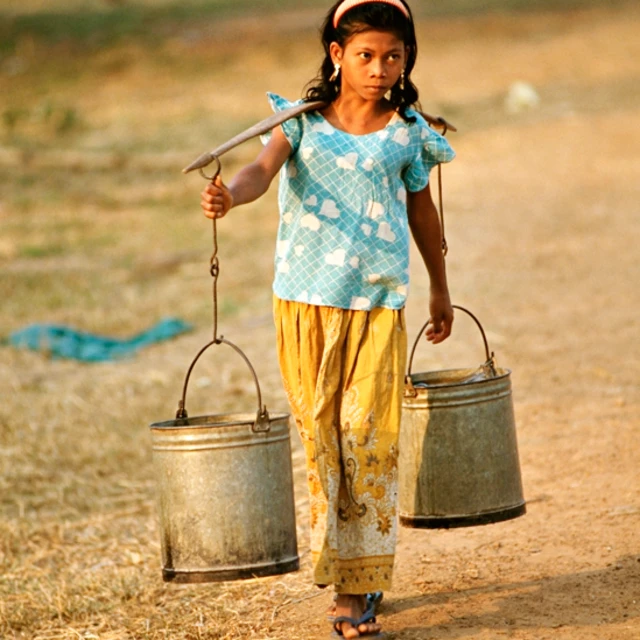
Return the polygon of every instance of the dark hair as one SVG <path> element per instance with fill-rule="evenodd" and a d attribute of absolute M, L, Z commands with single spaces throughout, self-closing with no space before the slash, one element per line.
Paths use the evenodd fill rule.
<path fill-rule="evenodd" d="M 334 66 L 330 53 L 330 44 L 335 41 L 343 48 L 349 39 L 357 34 L 372 30 L 377 30 L 392 33 L 405 44 L 408 49 L 405 71 L 404 89 L 400 89 L 400 80 L 391 88 L 390 101 L 405 121 L 412 122 L 416 120 L 406 115 L 406 110 L 416 104 L 419 98 L 418 91 L 410 77 L 417 58 L 417 41 L 413 19 L 410 8 L 405 1 L 401 0 L 409 13 L 409 19 L 395 6 L 382 2 L 370 2 L 350 8 L 342 17 L 336 29 L 333 25 L 335 12 L 343 0 L 339 0 L 329 11 L 322 28 L 322 40 L 325 56 L 317 77 L 308 84 L 305 100 L 310 101 L 320 100 L 330 104 L 339 96 L 339 83 L 330 82 L 330 78 L 334 72 Z"/>

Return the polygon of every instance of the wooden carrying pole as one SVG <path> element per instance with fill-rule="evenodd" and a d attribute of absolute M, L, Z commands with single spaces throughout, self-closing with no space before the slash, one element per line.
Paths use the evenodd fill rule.
<path fill-rule="evenodd" d="M 321 101 L 303 102 L 303 103 L 277 113 L 249 128 L 213 150 L 205 153 L 200 156 L 189 165 L 183 169 L 183 173 L 188 173 L 194 170 L 201 169 L 234 148 L 255 137 L 265 134 L 286 121 L 303 113 L 321 109 L 327 105 Z M 431 126 L 456 132 L 456 128 L 441 117 L 435 117 L 425 113 L 420 113 Z"/>

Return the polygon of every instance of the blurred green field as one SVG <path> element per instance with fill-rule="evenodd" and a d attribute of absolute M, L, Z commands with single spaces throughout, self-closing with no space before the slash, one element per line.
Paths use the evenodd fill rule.
<path fill-rule="evenodd" d="M 227 96 L 227 84 L 231 79 L 248 87 L 261 73 L 260 68 L 288 65 L 293 58 L 303 65 L 317 59 L 317 46 L 310 54 L 307 40 L 314 37 L 328 3 L 311 0 L 172 1 L 64 0 L 53 5 L 49 2 L 7 0 L 0 9 L 0 91 L 0 144 L 21 149 L 62 148 L 110 149 L 125 153 L 147 149 L 158 151 L 192 144 L 197 136 L 209 135 L 216 139 L 251 120 L 257 110 L 246 107 L 229 109 L 227 104 L 203 104 L 202 82 L 204 66 L 213 92 L 220 71 L 224 80 L 218 92 Z M 601 0 L 485 0 L 480 3 L 470 0 L 451 0 L 443 3 L 414 3 L 415 14 L 424 18 L 494 14 L 506 16 L 524 11 L 562 11 L 599 6 Z M 248 69 L 245 57 L 247 40 L 259 52 Z M 304 75 L 294 76 L 295 96 L 300 94 L 303 83 L 310 79 L 308 69 Z M 623 0 L 612 0 L 607 6 L 625 5 Z M 153 118 L 147 117 L 149 108 L 154 108 Z M 226 109 L 223 119 L 217 109 Z M 239 31 L 249 39 L 237 38 Z M 126 81 L 126 90 L 118 80 Z"/>

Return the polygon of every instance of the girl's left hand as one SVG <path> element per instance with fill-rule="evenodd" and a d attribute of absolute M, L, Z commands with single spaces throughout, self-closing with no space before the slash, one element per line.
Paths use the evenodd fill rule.
<path fill-rule="evenodd" d="M 431 321 L 426 331 L 426 339 L 434 344 L 441 343 L 449 337 L 451 333 L 454 316 L 454 311 L 448 294 L 442 294 L 440 295 L 432 295 L 430 301 L 430 307 Z"/>

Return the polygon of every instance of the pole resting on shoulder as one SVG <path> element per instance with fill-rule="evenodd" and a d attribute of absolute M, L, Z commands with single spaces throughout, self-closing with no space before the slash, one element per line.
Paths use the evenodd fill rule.
<path fill-rule="evenodd" d="M 282 111 L 275 114 L 244 131 L 210 152 L 203 154 L 183 170 L 185 174 L 197 169 L 200 169 L 208 165 L 214 158 L 218 158 L 228 151 L 253 138 L 264 134 L 278 126 L 284 122 L 305 112 L 319 109 L 325 106 L 325 102 L 320 101 L 306 102 Z"/>
<path fill-rule="evenodd" d="M 444 135 L 449 131 L 454 132 L 458 131 L 456 127 L 440 116 L 436 117 L 430 115 L 423 112 L 419 112 L 431 126 L 440 128 L 444 129 L 442 135 Z"/>
<path fill-rule="evenodd" d="M 325 102 L 319 101 L 303 102 L 303 103 L 277 113 L 251 127 L 210 152 L 206 152 L 182 170 L 185 174 L 198 169 L 202 169 L 232 149 L 253 138 L 266 133 L 288 120 L 306 112 L 317 110 L 327 106 Z M 432 127 L 443 129 L 444 134 L 448 131 L 456 132 L 457 128 L 441 117 L 435 117 L 425 113 L 420 113 Z"/>

